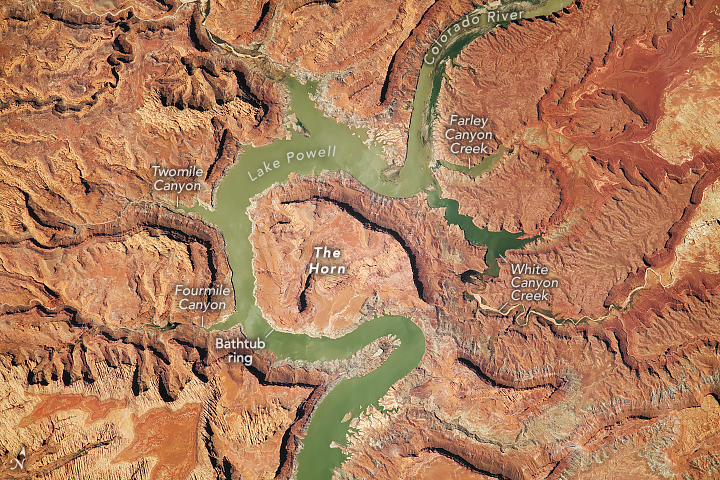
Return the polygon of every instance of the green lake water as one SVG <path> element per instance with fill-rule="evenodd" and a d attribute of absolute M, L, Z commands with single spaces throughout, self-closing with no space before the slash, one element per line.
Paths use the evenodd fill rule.
<path fill-rule="evenodd" d="M 219 186 L 217 191 L 215 211 L 208 211 L 198 206 L 190 210 L 198 213 L 206 220 L 218 226 L 225 237 L 227 254 L 232 269 L 237 311 L 228 321 L 213 328 L 224 330 L 240 322 L 246 334 L 250 337 L 264 336 L 272 330 L 255 304 L 254 295 L 254 276 L 252 270 L 252 248 L 248 239 L 251 233 L 251 223 L 246 213 L 251 198 L 277 182 L 285 182 L 292 171 L 298 174 L 319 173 L 323 170 L 347 171 L 364 184 L 376 187 L 386 193 L 392 193 L 396 187 L 393 183 L 382 180 L 381 170 L 386 167 L 386 163 L 380 156 L 381 148 L 378 144 L 369 148 L 362 142 L 367 138 L 365 130 L 351 128 L 323 116 L 307 95 L 314 89 L 314 85 L 302 85 L 290 77 L 287 82 L 291 95 L 291 109 L 310 133 L 310 138 L 294 132 L 291 140 L 282 139 L 261 147 L 245 146 L 237 164 L 231 168 Z M 277 338 L 280 334 L 275 332 L 267 348 L 282 358 L 290 357 L 290 353 L 302 350 L 302 345 L 307 339 L 297 335 L 289 335 L 281 340 Z M 287 161 L 287 154 L 328 148 L 333 145 L 335 156 L 329 157 Z M 264 162 L 271 165 L 277 159 L 280 167 L 259 177 L 257 169 L 265 171 Z"/>
<path fill-rule="evenodd" d="M 357 413 L 383 396 L 393 384 L 417 366 L 425 351 L 425 338 L 419 327 L 405 317 L 381 317 L 366 322 L 350 333 L 338 339 L 318 338 L 273 331 L 256 306 L 253 295 L 252 250 L 249 240 L 251 225 L 246 210 L 250 204 L 249 199 L 277 182 L 286 181 L 291 171 L 303 175 L 324 170 L 347 171 L 365 185 L 381 194 L 394 197 L 408 197 L 425 190 L 431 208 L 444 208 L 447 222 L 461 226 L 469 243 L 488 246 L 488 274 L 497 274 L 496 257 L 509 248 L 521 248 L 528 240 L 518 239 L 521 235 L 477 229 L 471 218 L 458 213 L 459 205 L 455 200 L 443 199 L 433 176 L 433 168 L 445 168 L 439 163 L 432 163 L 428 140 L 436 102 L 444 72 L 443 62 L 439 60 L 434 66 L 424 64 L 421 68 L 409 130 L 407 159 L 395 182 L 387 180 L 381 172 L 387 165 L 380 155 L 381 145 L 366 145 L 367 133 L 360 129 L 352 129 L 323 116 L 307 95 L 314 91 L 314 84 L 303 85 L 291 78 L 285 79 L 291 94 L 291 110 L 310 133 L 310 138 L 295 133 L 290 140 L 276 140 L 272 144 L 260 147 L 245 146 L 237 164 L 232 167 L 218 187 L 215 212 L 198 207 L 190 209 L 218 227 L 225 237 L 236 301 L 236 313 L 227 321 L 212 328 L 222 331 L 240 323 L 248 338 L 265 337 L 266 348 L 281 358 L 323 361 L 347 357 L 380 336 L 393 333 L 403 342 L 382 366 L 366 376 L 344 380 L 321 401 L 313 417 L 299 457 L 298 480 L 325 480 L 330 478 L 333 468 L 345 459 L 339 450 L 328 448 L 331 441 L 344 442 L 348 426 L 339 422 L 348 411 Z M 454 38 L 440 55 L 441 59 L 454 58 L 471 40 L 491 29 L 483 24 Z M 287 161 L 287 153 L 322 149 L 335 146 L 335 155 L 331 157 Z M 526 18 L 555 11 L 569 4 L 569 0 L 551 0 L 544 8 L 525 14 Z M 492 167 L 500 156 L 491 157 L 464 173 L 475 176 Z M 271 166 L 276 159 L 280 166 L 266 173 L 264 162 Z M 258 168 L 266 174 L 258 175 Z"/>
<path fill-rule="evenodd" d="M 467 167 L 463 165 L 458 165 L 447 162 L 444 160 L 440 160 L 440 164 L 447 169 L 463 173 L 473 178 L 487 171 L 491 170 L 496 163 L 503 158 L 508 149 L 501 145 L 498 151 L 484 158 L 481 163 L 471 167 Z"/>
<path fill-rule="evenodd" d="M 327 448 L 333 440 L 339 443 L 344 443 L 348 428 L 348 423 L 341 423 L 343 416 L 350 411 L 357 415 L 371 404 L 377 405 L 378 399 L 385 395 L 393 384 L 411 372 L 419 363 L 425 351 L 425 338 L 420 328 L 407 318 L 396 316 L 378 318 L 362 324 L 356 331 L 367 326 L 373 340 L 382 336 L 392 334 L 400 339 L 401 344 L 380 367 L 368 375 L 344 380 L 320 403 L 314 415 L 301 451 L 298 457 L 298 479 L 331 479 L 333 468 L 345 460 L 345 455 L 338 449 Z"/>
<path fill-rule="evenodd" d="M 524 233 L 513 233 L 505 231 L 495 232 L 490 231 L 486 228 L 481 229 L 474 224 L 472 217 L 459 214 L 459 202 L 453 199 L 441 198 L 440 187 L 436 185 L 436 189 L 428 193 L 428 204 L 434 208 L 446 208 L 445 217 L 449 224 L 454 224 L 461 228 L 467 241 L 475 245 L 482 245 L 487 246 L 486 260 L 488 267 L 484 274 L 494 276 L 499 275 L 499 266 L 497 259 L 509 249 L 520 249 L 527 243 L 535 241 L 538 237 L 523 239 Z"/>

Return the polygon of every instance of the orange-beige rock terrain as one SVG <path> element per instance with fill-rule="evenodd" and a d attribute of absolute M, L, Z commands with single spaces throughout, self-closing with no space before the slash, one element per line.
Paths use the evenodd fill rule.
<path fill-rule="evenodd" d="M 274 198 L 260 199 L 249 213 L 255 229 L 251 238 L 254 249 L 255 296 L 259 305 L 275 330 L 289 330 L 293 332 L 334 336 L 342 333 L 357 323 L 366 303 L 370 303 L 377 309 L 377 302 L 394 305 L 405 304 L 409 309 L 418 295 L 408 254 L 390 234 L 371 227 L 366 220 L 339 204 L 325 199 L 307 198 L 303 203 L 283 201 L 283 195 L 293 196 L 293 190 L 274 189 L 269 192 Z"/>
<path fill-rule="evenodd" d="M 197 217 L 181 213 L 175 205 L 213 204 L 214 189 L 236 157 L 240 142 L 262 144 L 282 133 L 284 96 L 275 84 L 242 63 L 210 50 L 206 35 L 198 38 L 200 16 L 197 4 L 144 2 L 56 2 L 4 3 L 1 10 L 0 141 L 2 282 L 0 352 L 3 392 L 2 478 L 220 478 L 288 477 L 293 469 L 296 446 L 311 412 L 335 374 L 284 367 L 276 373 L 257 351 L 251 371 L 241 363 L 228 363 L 213 347 L 213 336 L 198 326 L 224 321 L 234 310 L 234 296 L 223 234 Z M 183 308 L 183 287 L 219 286 L 218 290 L 186 299 L 203 304 L 214 302 L 224 307 L 207 311 Z M 22 472 L 11 462 L 23 446 L 27 452 Z"/>
<path fill-rule="evenodd" d="M 507 151 L 494 167 L 475 177 L 439 166 L 433 173 L 444 198 L 455 200 L 476 227 L 538 236 L 523 248 L 505 252 L 498 276 L 485 275 L 488 248 L 471 244 L 440 208 L 429 207 L 426 192 L 404 199 L 381 197 L 342 171 L 295 175 L 254 197 L 250 210 L 256 303 L 275 330 L 336 338 L 378 314 L 409 316 L 425 333 L 426 350 L 420 364 L 373 405 L 353 414 L 335 479 L 483 479 L 716 478 L 720 461 L 720 153 L 720 37 L 720 10 L 713 0 L 578 0 L 558 13 L 501 25 L 471 43 L 446 64 L 432 125 L 431 160 L 462 164 L 468 159 L 452 157 L 444 134 L 454 115 L 487 118 L 495 147 Z M 179 206 L 216 205 L 215 193 L 227 170 L 242 162 L 243 145 L 263 145 L 288 135 L 288 94 L 281 81 L 285 75 L 319 81 L 315 100 L 324 113 L 346 123 L 365 126 L 383 143 L 387 164 L 403 165 L 412 104 L 423 56 L 442 29 L 477 6 L 465 0 L 310 1 L 41 0 L 0 5 L 0 411 L 0 477 L 63 479 L 291 479 L 314 409 L 341 380 L 370 372 L 389 360 L 394 338 L 381 337 L 345 360 L 308 362 L 279 359 L 267 351 L 243 349 L 251 364 L 230 361 L 215 339 L 244 336 L 240 326 L 226 332 L 203 329 L 226 321 L 236 308 L 226 244 L 239 241 Z M 192 300 L 222 304 L 220 309 L 183 308 L 183 288 L 222 287 Z M 313 262 L 338 269 L 332 273 L 311 272 Z M 26 448 L 22 472 L 12 461 Z"/>
<path fill-rule="evenodd" d="M 717 320 L 720 313 L 716 197 L 719 151 L 706 132 L 720 120 L 710 92 L 718 86 L 718 11 L 712 2 L 586 2 L 578 2 L 559 14 L 511 24 L 474 41 L 446 67 L 434 125 L 435 157 L 454 163 L 442 146 L 451 115 L 489 117 L 494 135 L 510 151 L 493 169 L 474 178 L 442 168 L 436 175 L 444 196 L 459 201 L 460 214 L 470 215 L 477 226 L 542 236 L 523 250 L 507 251 L 499 275 L 466 285 L 472 300 L 439 318 L 451 332 L 432 345 L 418 369 L 396 385 L 381 402 L 394 412 L 370 411 L 359 423 L 359 432 L 351 434 L 341 478 L 399 478 L 433 470 L 450 458 L 471 478 L 710 478 L 717 476 L 718 354 Z M 513 292 L 526 280 L 558 280 L 548 299 L 512 300 Z M 547 266 L 546 274 L 513 272 L 513 265 Z M 483 95 L 467 95 L 481 87 Z"/>

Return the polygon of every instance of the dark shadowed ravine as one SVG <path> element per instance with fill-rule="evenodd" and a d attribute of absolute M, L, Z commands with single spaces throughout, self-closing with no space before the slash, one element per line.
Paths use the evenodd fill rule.
<path fill-rule="evenodd" d="M 488 246 L 488 274 L 496 273 L 496 258 L 510 248 L 520 248 L 531 240 L 519 240 L 521 235 L 477 229 L 469 217 L 459 215 L 457 201 L 443 199 L 433 176 L 433 169 L 450 167 L 433 161 L 429 145 L 434 108 L 444 73 L 444 61 L 455 56 L 474 39 L 492 29 L 481 14 L 482 21 L 447 43 L 433 65 L 423 64 L 413 105 L 406 161 L 395 182 L 389 180 L 380 173 L 387 165 L 380 155 L 382 146 L 367 141 L 367 131 L 347 127 L 323 116 L 309 97 L 316 87 L 312 84 L 302 85 L 294 79 L 286 80 L 291 96 L 291 110 L 309 133 L 309 137 L 296 133 L 289 139 L 281 139 L 262 147 L 247 146 L 237 162 L 218 187 L 215 212 L 198 207 L 191 209 L 219 228 L 225 237 L 229 261 L 232 268 L 237 312 L 226 322 L 213 328 L 224 330 L 240 323 L 248 338 L 264 337 L 272 330 L 255 303 L 253 295 L 252 248 L 248 240 L 252 226 L 246 211 L 252 198 L 277 182 L 284 182 L 291 172 L 304 175 L 325 170 L 346 171 L 375 192 L 391 197 L 409 197 L 424 191 L 432 208 L 445 208 L 447 222 L 461 226 L 469 243 Z M 358 412 L 379 400 L 393 384 L 417 367 L 425 351 L 425 338 L 419 327 L 408 318 L 395 316 L 377 318 L 364 323 L 350 333 L 338 339 L 318 338 L 274 331 L 266 340 L 266 348 L 281 358 L 324 361 L 348 357 L 381 336 L 392 334 L 402 342 L 379 368 L 364 376 L 344 380 L 321 401 L 314 414 L 298 460 L 298 480 L 325 480 L 331 477 L 333 469 L 345 459 L 340 450 L 330 448 L 330 442 L 345 443 L 348 424 L 340 421 L 349 411 Z M 334 145 L 334 156 L 288 160 L 288 153 L 323 149 Z M 541 8 L 525 13 L 524 18 L 552 13 L 569 5 L 569 0 L 551 0 Z M 474 176 L 491 167 L 498 158 L 488 158 L 480 165 L 466 172 Z M 276 160 L 280 166 L 268 172 L 263 166 Z"/>

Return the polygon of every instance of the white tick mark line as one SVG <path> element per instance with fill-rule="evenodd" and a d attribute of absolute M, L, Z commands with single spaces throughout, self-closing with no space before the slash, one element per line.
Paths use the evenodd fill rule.
<path fill-rule="evenodd" d="M 263 338 L 266 338 L 275 331 L 273 330 L 272 330 Z"/>
<path fill-rule="evenodd" d="M 500 253 L 500 257 L 506 262 L 504 263 L 509 263 L 507 259 L 501 254 Z"/>

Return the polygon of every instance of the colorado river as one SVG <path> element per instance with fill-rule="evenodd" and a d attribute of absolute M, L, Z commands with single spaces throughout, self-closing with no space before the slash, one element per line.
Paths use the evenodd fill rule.
<path fill-rule="evenodd" d="M 272 330 L 255 303 L 253 295 L 252 248 L 249 241 L 251 224 L 246 212 L 251 198 L 277 182 L 284 182 L 291 172 L 303 175 L 324 170 L 347 171 L 370 189 L 387 196 L 407 197 L 426 190 L 429 204 L 432 208 L 446 208 L 446 219 L 462 228 L 468 241 L 477 245 L 488 245 L 488 273 L 497 273 L 496 257 L 509 248 L 521 248 L 528 240 L 518 240 L 521 235 L 477 229 L 470 217 L 459 215 L 457 201 L 442 198 L 433 176 L 433 168 L 446 168 L 432 161 L 429 146 L 434 104 L 437 99 L 444 73 L 443 60 L 455 56 L 476 37 L 490 31 L 483 14 L 483 22 L 449 42 L 433 65 L 423 64 L 413 104 L 406 161 L 396 182 L 387 181 L 380 172 L 388 165 L 380 156 L 381 146 L 364 144 L 367 134 L 364 130 L 350 128 L 322 115 L 307 95 L 314 90 L 313 84 L 304 86 L 293 79 L 286 81 L 291 94 L 291 110 L 310 133 L 310 138 L 295 133 L 290 140 L 278 140 L 264 147 L 246 147 L 237 164 L 227 174 L 218 188 L 214 213 L 198 207 L 191 209 L 219 228 L 225 237 L 228 257 L 233 272 L 236 312 L 228 321 L 213 328 L 225 330 L 239 323 L 249 338 L 264 337 Z M 275 332 L 266 339 L 267 349 L 281 358 L 325 361 L 349 356 L 380 336 L 394 334 L 402 343 L 380 367 L 366 376 L 344 380 L 323 399 L 314 414 L 299 457 L 298 480 L 330 479 L 334 467 L 343 461 L 344 455 L 338 450 L 329 448 L 331 440 L 344 444 L 347 425 L 340 422 L 348 411 L 359 412 L 382 397 L 392 385 L 417 366 L 425 352 L 425 338 L 419 327 L 405 317 L 383 317 L 366 322 L 350 333 L 338 339 L 319 338 Z M 325 149 L 334 145 L 333 156 L 287 161 L 287 153 Z M 544 7 L 524 14 L 524 18 L 547 14 L 569 5 L 571 0 L 550 0 Z M 497 156 L 466 172 L 476 176 L 497 161 Z M 266 166 L 262 177 L 255 174 L 267 161 L 270 165 L 276 159 L 279 166 L 268 171 Z"/>

